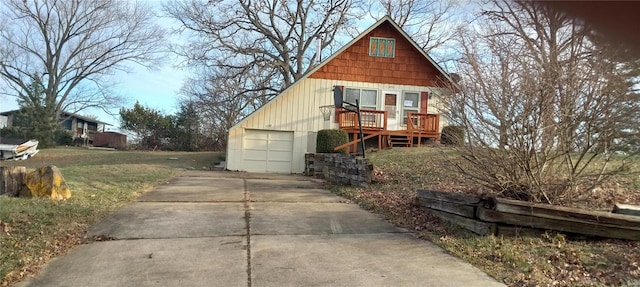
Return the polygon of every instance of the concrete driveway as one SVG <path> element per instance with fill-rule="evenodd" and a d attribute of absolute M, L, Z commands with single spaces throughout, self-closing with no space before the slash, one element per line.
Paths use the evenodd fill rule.
<path fill-rule="evenodd" d="M 22 286 L 503 286 L 469 264 L 448 254 L 440 248 L 391 225 L 380 218 L 321 188 L 321 184 L 300 176 L 267 175 L 223 172 L 207 172 L 191 171 L 139 197 L 137 201 L 112 214 L 90 229 L 89 236 L 106 239 L 73 248 L 66 256 L 54 260 L 36 277 L 23 282 Z"/>

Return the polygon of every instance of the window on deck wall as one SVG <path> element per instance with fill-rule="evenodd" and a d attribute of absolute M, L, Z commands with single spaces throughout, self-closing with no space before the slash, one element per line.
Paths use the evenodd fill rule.
<path fill-rule="evenodd" d="M 362 89 L 350 88 L 345 88 L 345 101 L 350 103 L 355 104 L 355 100 L 358 99 L 360 103 L 360 108 L 364 110 L 377 110 L 377 90 Z"/>
<path fill-rule="evenodd" d="M 377 110 L 377 90 L 364 89 L 350 88 L 345 88 L 345 101 L 354 104 L 356 99 L 360 100 L 359 101 L 361 110 Z M 367 113 L 362 114 L 362 126 L 374 127 L 379 126 L 381 122 L 381 118 L 379 119 L 375 114 Z"/>
<path fill-rule="evenodd" d="M 408 119 L 408 114 L 409 112 L 414 113 L 419 113 L 419 107 L 420 94 L 417 92 L 405 92 L 403 95 L 403 99 L 402 103 L 403 109 L 403 118 L 402 125 L 406 127 Z M 416 123 L 414 122 L 414 124 L 418 124 Z"/>

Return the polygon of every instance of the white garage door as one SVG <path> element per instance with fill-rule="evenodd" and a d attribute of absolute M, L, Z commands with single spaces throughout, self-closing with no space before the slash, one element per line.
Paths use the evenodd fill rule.
<path fill-rule="evenodd" d="M 249 130 L 245 130 L 244 141 L 244 153 L 243 162 L 245 170 L 251 172 L 291 173 L 292 169 L 293 145 L 293 132 L 284 131 L 262 130 Z"/>

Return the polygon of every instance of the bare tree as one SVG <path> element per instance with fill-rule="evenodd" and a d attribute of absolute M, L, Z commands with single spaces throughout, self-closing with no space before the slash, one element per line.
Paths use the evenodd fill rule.
<path fill-rule="evenodd" d="M 323 49 L 331 45 L 348 23 L 350 10 L 354 4 L 354 0 L 338 0 L 322 1 L 308 0 L 293 2 L 260 0 L 256 1 L 242 0 L 235 1 L 231 0 L 206 1 L 201 0 L 188 0 L 166 4 L 165 8 L 168 14 L 182 23 L 182 29 L 192 32 L 193 36 L 190 42 L 178 51 L 189 60 L 189 64 L 222 67 L 241 76 L 248 66 L 265 71 L 267 76 L 276 76 L 269 84 L 279 91 L 289 86 L 303 75 L 311 68 L 319 38 Z"/>
<path fill-rule="evenodd" d="M 353 9 L 358 0 L 332 0 L 328 1 L 306 0 L 295 1 L 243 0 L 220 0 L 214 1 L 186 0 L 165 5 L 165 11 L 182 24 L 181 31 L 190 37 L 186 44 L 175 48 L 177 53 L 187 59 L 186 63 L 196 75 L 184 86 L 183 91 L 189 100 L 198 102 L 203 117 L 210 120 L 211 131 L 225 146 L 227 130 L 239 120 L 261 106 L 280 92 L 291 85 L 314 67 L 316 56 L 327 48 L 331 49 L 338 43 L 337 38 L 340 33 L 352 27 Z"/>
<path fill-rule="evenodd" d="M 493 9 L 484 11 L 481 18 L 479 35 L 463 34 L 460 43 L 462 57 L 458 64 L 458 71 L 462 78 L 461 91 L 450 99 L 451 116 L 467 129 L 467 143 L 459 149 L 465 162 L 457 166 L 461 171 L 497 192 L 508 196 L 546 202 L 570 201 L 577 195 L 575 191 L 594 187 L 625 168 L 626 161 L 614 161 L 613 147 L 619 143 L 621 123 L 632 123 L 640 111 L 632 89 L 637 83 L 637 60 L 620 57 L 612 46 L 604 47 L 595 42 L 582 24 L 575 20 L 525 1 L 516 3 L 496 1 Z"/>
<path fill-rule="evenodd" d="M 393 20 L 409 34 L 424 51 L 430 53 L 444 46 L 453 39 L 458 26 L 457 22 L 454 21 L 456 12 L 460 12 L 455 2 L 451 0 L 439 1 L 407 0 L 370 0 L 370 13 L 372 17 L 378 19 L 386 15 L 390 16 Z"/>
<path fill-rule="evenodd" d="M 243 77 L 230 77 L 227 69 L 219 68 L 201 73 L 201 78 L 192 78 L 183 86 L 182 93 L 186 96 L 185 101 L 195 103 L 201 118 L 209 123 L 206 125 L 207 133 L 211 138 L 216 139 L 218 148 L 222 148 L 226 146 L 227 133 L 230 128 L 240 120 L 266 103 L 269 99 L 268 92 L 254 87 L 265 85 L 259 82 L 267 80 L 259 70 L 245 70 Z"/>
<path fill-rule="evenodd" d="M 107 77 L 117 71 L 126 70 L 126 63 L 149 64 L 157 63 L 158 49 L 163 45 L 164 33 L 154 22 L 154 16 L 151 10 L 141 4 L 127 1 L 98 0 L 92 1 L 69 0 L 4 0 L 0 4 L 0 74 L 6 85 L 2 92 L 8 95 L 16 97 L 21 101 L 28 101 L 32 98 L 40 98 L 40 95 L 29 95 L 29 84 L 40 80 L 44 89 L 42 102 L 53 112 L 49 115 L 43 115 L 55 121 L 61 110 L 77 112 L 90 107 L 108 109 L 119 103 L 119 99 L 109 91 L 109 82 Z"/>

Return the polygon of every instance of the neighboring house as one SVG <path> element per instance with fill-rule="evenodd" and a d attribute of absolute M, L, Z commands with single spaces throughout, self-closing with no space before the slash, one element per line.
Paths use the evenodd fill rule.
<path fill-rule="evenodd" d="M 104 131 L 105 126 L 110 124 L 95 119 L 68 112 L 62 112 L 59 117 L 65 120 L 59 125 L 64 129 L 70 132 L 74 140 L 77 138 L 82 139 L 89 143 L 93 142 L 93 135 L 98 132 Z M 0 116 L 6 116 L 6 127 L 13 127 L 16 125 L 13 124 L 15 116 L 18 114 L 19 110 L 13 110 L 11 111 L 1 112 Z"/>
<path fill-rule="evenodd" d="M 331 112 L 330 120 L 324 120 L 320 107 L 334 104 L 334 92 L 348 102 L 354 102 L 356 98 L 360 100 L 362 112 L 362 124 L 366 138 L 377 140 L 379 148 L 384 148 L 389 143 L 399 142 L 407 147 L 429 138 L 439 140 L 441 128 L 437 95 L 446 91 L 442 87 L 454 85 L 452 79 L 394 22 L 388 17 L 384 17 L 326 60 L 322 62 L 269 102 L 229 129 L 226 169 L 254 172 L 302 173 L 304 169 L 304 153 L 315 153 L 317 132 L 322 129 L 345 129 L 354 140 L 359 127 L 354 113 L 338 108 Z M 351 147 L 355 149 L 355 140 Z"/>

